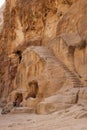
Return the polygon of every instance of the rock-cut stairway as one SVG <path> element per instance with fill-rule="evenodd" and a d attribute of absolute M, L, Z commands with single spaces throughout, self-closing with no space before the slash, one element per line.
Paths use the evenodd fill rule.
<path fill-rule="evenodd" d="M 63 62 L 58 59 L 58 61 L 59 63 L 66 73 L 66 75 L 70 78 L 72 83 L 73 83 L 73 87 L 84 87 L 84 86 L 77 75 L 75 74 L 77 73 L 73 72 L 70 70 L 69 69 Z"/>
<path fill-rule="evenodd" d="M 80 87 L 78 88 L 83 87 L 84 87 L 84 86 L 77 75 L 76 76 L 75 72 L 73 72 L 70 70 L 69 69 L 64 63 L 57 58 L 56 57 L 53 53 L 53 51 L 50 51 L 52 50 L 44 46 L 37 46 L 39 47 L 35 47 L 33 48 L 34 52 L 35 52 L 41 57 L 47 61 L 50 65 L 50 66 L 54 64 L 55 64 L 61 67 L 64 71 L 66 75 L 71 81 L 73 83 L 73 87 Z"/>
<path fill-rule="evenodd" d="M 48 72 L 50 70 L 51 72 L 51 70 L 53 71 L 55 76 L 59 75 L 59 71 L 60 67 L 61 69 L 64 73 L 66 76 L 68 80 L 69 78 L 72 84 L 71 84 L 72 89 L 68 91 L 69 90 L 65 88 L 65 90 L 63 91 L 59 90 L 59 93 L 57 90 L 56 93 L 53 95 L 48 97 L 43 101 L 38 104 L 37 105 L 36 109 L 37 113 L 42 114 L 46 114 L 56 111 L 64 109 L 70 107 L 74 104 L 77 104 L 79 100 L 79 96 L 80 88 L 84 87 L 79 78 L 74 72 L 70 71 L 66 65 L 55 56 L 52 50 L 44 46 L 36 46 L 38 47 L 33 47 L 30 49 L 40 57 L 45 60 L 47 64 L 47 68 Z"/>

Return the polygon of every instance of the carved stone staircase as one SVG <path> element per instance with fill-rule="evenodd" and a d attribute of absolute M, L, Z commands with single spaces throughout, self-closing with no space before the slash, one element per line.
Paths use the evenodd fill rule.
<path fill-rule="evenodd" d="M 73 85 L 74 88 L 79 87 L 84 87 L 84 86 L 80 80 L 78 76 L 75 72 L 73 72 L 61 61 L 57 58 L 56 57 L 52 50 L 44 46 L 39 46 L 41 47 L 36 47 L 33 49 L 34 51 L 35 52 L 41 57 L 45 60 L 50 64 L 50 67 L 52 64 L 52 67 L 54 63 L 54 67 L 60 66 L 65 72 L 66 76 L 70 79 L 72 80 L 70 81 L 74 84 Z"/>
<path fill-rule="evenodd" d="M 71 80 L 73 84 L 73 87 L 84 87 L 84 86 L 80 80 L 78 76 L 75 72 L 73 72 L 70 70 L 69 69 L 63 62 L 58 59 L 59 63 L 66 73 L 66 74 Z"/>
<path fill-rule="evenodd" d="M 61 68 L 69 81 L 71 81 L 71 86 L 68 87 L 70 88 L 68 88 L 64 86 L 65 87 L 64 90 L 62 88 L 53 95 L 48 97 L 49 98 L 45 98 L 44 100 L 37 104 L 37 105 L 36 109 L 37 113 L 42 114 L 46 114 L 54 112 L 59 110 L 66 109 L 73 106 L 74 105 L 79 103 L 79 97 L 80 89 L 83 88 L 84 88 L 84 86 L 81 82 L 78 76 L 75 72 L 73 72 L 70 70 L 69 70 L 67 66 L 55 56 L 52 50 L 46 47 L 42 46 L 38 47 L 34 47 L 33 49 L 34 53 L 36 53 L 40 57 L 46 61 L 48 68 L 47 66 L 47 70 L 53 71 L 55 76 L 59 75 L 59 70 L 60 72 L 59 68 Z M 57 69 L 58 67 L 58 71 Z"/>

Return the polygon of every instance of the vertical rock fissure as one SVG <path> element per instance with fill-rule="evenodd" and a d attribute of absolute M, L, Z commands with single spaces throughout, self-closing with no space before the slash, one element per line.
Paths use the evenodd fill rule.
<path fill-rule="evenodd" d="M 19 63 L 21 63 L 22 57 L 22 52 L 19 50 L 17 50 L 16 53 L 18 55 L 19 59 Z"/>

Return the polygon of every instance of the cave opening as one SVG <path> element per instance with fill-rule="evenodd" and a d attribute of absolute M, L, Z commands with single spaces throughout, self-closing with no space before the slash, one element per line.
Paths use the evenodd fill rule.
<path fill-rule="evenodd" d="M 36 98 L 38 93 L 38 82 L 36 81 L 32 81 L 28 83 L 29 89 L 28 87 L 29 91 L 29 92 L 26 98 L 27 99 L 31 97 L 34 98 Z"/>
<path fill-rule="evenodd" d="M 14 107 L 19 107 L 22 101 L 23 101 L 23 97 L 22 93 L 16 93 L 15 98 L 13 104 Z"/>

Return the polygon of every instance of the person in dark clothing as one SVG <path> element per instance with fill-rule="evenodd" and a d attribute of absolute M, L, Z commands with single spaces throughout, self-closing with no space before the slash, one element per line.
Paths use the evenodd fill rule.
<path fill-rule="evenodd" d="M 17 105 L 17 99 L 13 102 L 13 106 L 16 107 Z"/>
<path fill-rule="evenodd" d="M 13 106 L 15 107 L 19 107 L 20 103 L 18 98 L 14 100 L 16 101 L 13 102 Z"/>

